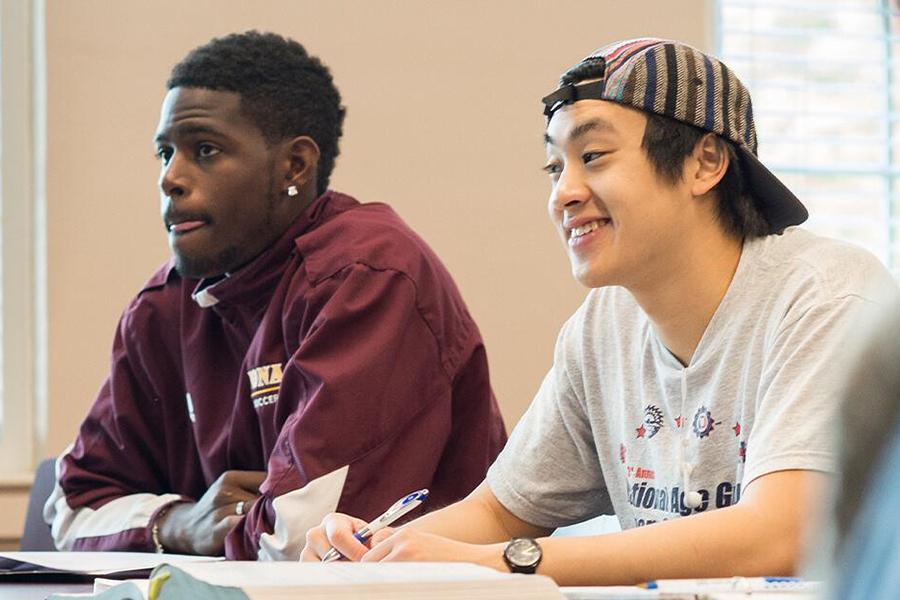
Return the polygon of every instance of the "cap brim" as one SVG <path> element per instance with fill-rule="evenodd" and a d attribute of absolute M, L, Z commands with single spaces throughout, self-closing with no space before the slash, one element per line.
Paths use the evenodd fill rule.
<path fill-rule="evenodd" d="M 742 146 L 738 146 L 738 154 L 741 160 L 741 167 L 751 195 L 769 224 L 769 233 L 779 233 L 789 226 L 798 225 L 806 221 L 809 215 L 807 209 L 793 193 L 772 173 L 764 166 L 754 154 Z"/>

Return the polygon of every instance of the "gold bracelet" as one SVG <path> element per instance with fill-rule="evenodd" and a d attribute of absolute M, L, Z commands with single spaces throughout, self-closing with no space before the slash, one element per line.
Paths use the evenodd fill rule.
<path fill-rule="evenodd" d="M 161 554 L 165 552 L 165 549 L 161 543 L 159 535 L 160 531 L 159 522 L 164 515 L 173 507 L 175 503 L 168 504 L 159 510 L 155 516 L 151 529 L 151 536 L 152 542 L 155 548 L 155 552 Z"/>

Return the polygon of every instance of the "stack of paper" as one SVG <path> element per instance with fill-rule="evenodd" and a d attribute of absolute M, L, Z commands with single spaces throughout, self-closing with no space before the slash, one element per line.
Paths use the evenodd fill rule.
<path fill-rule="evenodd" d="M 155 569 L 143 593 L 153 600 L 290 600 L 297 598 L 331 600 L 355 599 L 366 600 L 408 599 L 437 600 L 487 599 L 508 600 L 565 600 L 553 581 L 547 577 L 515 575 L 465 563 L 343 563 L 247 562 L 181 564 L 177 567 L 165 565 Z M 128 582 L 108 589 L 97 597 L 106 600 L 133 598 L 140 587 Z"/>
<path fill-rule="evenodd" d="M 26 558 L 57 568 L 77 569 L 85 573 L 131 570 L 161 560 L 172 561 L 154 569 L 149 580 L 122 582 L 97 580 L 93 597 L 98 600 L 183 600 L 292 600 L 296 598 L 330 600 L 354 599 L 367 600 L 407 599 L 426 600 L 488 599 L 505 600 L 731 600 L 804 600 L 816 598 L 820 584 L 786 578 L 742 578 L 695 580 L 666 580 L 648 583 L 650 589 L 628 586 L 558 588 L 551 579 L 538 575 L 514 575 L 467 563 L 351 563 L 241 562 L 195 562 L 202 557 L 178 557 L 171 555 L 130 555 L 126 553 L 49 553 L 43 558 L 30 553 Z M 50 598 L 61 600 L 67 596 L 59 595 Z"/>
<path fill-rule="evenodd" d="M 89 581 L 100 575 L 122 577 L 147 576 L 151 570 L 164 563 L 178 565 L 190 562 L 220 562 L 223 558 L 167 554 L 120 552 L 1 552 L 0 557 L 0 582 L 21 581 L 43 582 L 56 581 Z"/>

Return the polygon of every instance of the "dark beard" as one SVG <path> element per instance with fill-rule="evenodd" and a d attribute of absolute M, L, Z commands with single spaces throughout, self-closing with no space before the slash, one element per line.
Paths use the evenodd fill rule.
<path fill-rule="evenodd" d="M 214 257 L 197 257 L 175 254 L 175 267 L 182 278 L 197 279 L 222 275 L 237 268 L 232 266 L 239 261 L 240 252 L 238 247 L 232 246 L 224 250 Z"/>
<path fill-rule="evenodd" d="M 175 268 L 183 278 L 198 279 L 214 277 L 233 272 L 250 262 L 272 245 L 270 244 L 251 256 L 245 249 L 239 246 L 231 246 L 224 249 L 214 256 L 186 256 L 175 253 Z M 276 203 L 279 199 L 279 193 L 275 188 L 274 178 L 270 170 L 270 176 L 267 193 L 268 200 L 265 219 L 258 229 L 252 233 L 252 238 L 272 238 L 273 243 L 283 232 L 273 235 L 273 215 Z"/>

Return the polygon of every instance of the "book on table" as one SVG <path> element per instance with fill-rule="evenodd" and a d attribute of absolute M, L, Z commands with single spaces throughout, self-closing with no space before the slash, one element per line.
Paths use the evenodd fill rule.
<path fill-rule="evenodd" d="M 58 583 L 89 582 L 100 576 L 119 579 L 138 577 L 147 577 L 153 569 L 164 563 L 176 565 L 192 562 L 219 562 L 224 558 L 186 555 L 126 552 L 72 552 L 30 551 L 28 552 L 0 552 L 0 583 Z"/>
<path fill-rule="evenodd" d="M 125 582 L 101 591 L 98 585 L 94 598 L 105 600 L 120 600 L 144 597 L 154 600 L 173 600 L 187 598 L 198 600 L 285 600 L 297 598 L 338 600 L 351 599 L 379 600 L 384 599 L 432 599 L 563 600 L 563 596 L 552 579 L 538 575 L 516 575 L 466 563 L 351 563 L 347 562 L 319 563 L 229 561 L 216 563 L 187 563 L 176 566 L 164 565 L 154 569 L 148 582 Z M 62 599 L 64 595 L 50 597 Z"/>

